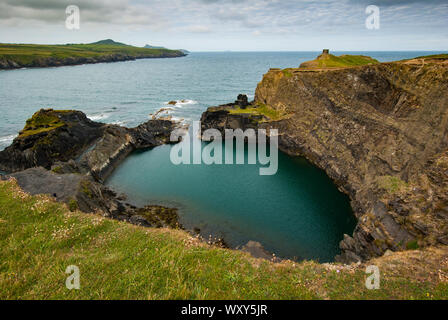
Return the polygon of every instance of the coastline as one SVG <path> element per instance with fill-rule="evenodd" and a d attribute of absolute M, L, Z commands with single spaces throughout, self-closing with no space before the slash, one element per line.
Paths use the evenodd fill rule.
<path fill-rule="evenodd" d="M 34 63 L 30 64 L 22 65 L 14 61 L 8 60 L 0 60 L 0 70 L 15 70 L 37 68 L 51 68 L 67 66 L 75 66 L 92 64 L 107 63 L 134 61 L 144 59 L 162 59 L 179 58 L 187 56 L 187 54 L 176 56 L 151 56 L 143 57 L 121 56 L 105 56 L 97 58 L 84 58 L 61 60 L 60 61 L 56 60 L 49 59 L 48 61 L 41 61 Z"/>
<path fill-rule="evenodd" d="M 257 88 L 254 102 L 244 107 L 232 104 L 209 108 L 202 116 L 202 129 L 217 129 L 222 132 L 226 129 L 279 129 L 279 149 L 293 156 L 304 156 L 315 165 L 325 171 L 343 193 L 349 196 L 358 224 L 352 236 L 346 235 L 339 245 L 343 252 L 336 260 L 345 263 L 364 261 L 381 256 L 388 251 L 399 251 L 447 244 L 446 175 L 443 170 L 446 157 L 442 123 L 434 124 L 440 134 L 433 136 L 434 127 L 425 128 L 429 110 L 435 119 L 443 119 L 445 114 L 443 99 L 435 88 L 445 88 L 446 55 L 439 57 L 427 57 L 394 62 L 334 69 L 271 69 L 263 78 Z M 429 143 L 430 148 L 419 147 Z M 421 138 L 426 133 L 429 137 Z"/>
<path fill-rule="evenodd" d="M 118 43 L 111 40 L 105 43 L 54 45 L 9 44 L 0 44 L 0 70 L 8 70 L 26 68 L 42 68 L 49 67 L 70 66 L 86 64 L 107 63 L 125 61 L 131 61 L 139 59 L 166 58 L 174 58 L 187 56 L 187 54 L 179 50 L 140 48 Z"/>

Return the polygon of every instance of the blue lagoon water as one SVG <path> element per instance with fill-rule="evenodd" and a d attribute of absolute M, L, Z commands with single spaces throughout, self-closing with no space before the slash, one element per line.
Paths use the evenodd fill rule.
<path fill-rule="evenodd" d="M 241 246 L 251 240 L 259 241 L 269 250 L 281 257 L 315 259 L 329 262 L 338 252 L 338 243 L 345 233 L 352 234 L 355 222 L 347 197 L 340 193 L 324 172 L 312 166 L 305 160 L 280 154 L 278 174 L 271 176 L 260 176 L 256 165 L 172 165 L 169 158 L 171 146 L 161 146 L 145 152 L 137 152 L 123 162 L 107 182 L 113 189 L 128 194 L 128 200 L 140 205 L 155 203 L 169 204 L 179 207 L 181 221 L 187 228 L 199 227 L 203 236 L 211 235 L 224 238 L 232 247 Z M 168 59 L 150 59 L 126 62 L 39 69 L 25 69 L 0 72 L 0 150 L 8 146 L 29 117 L 40 108 L 75 109 L 83 111 L 93 120 L 130 126 L 135 126 L 148 120 L 149 115 L 164 107 L 172 100 L 182 100 L 169 113 L 174 117 L 188 122 L 198 120 L 207 107 L 233 101 L 239 93 L 245 93 L 252 99 L 257 84 L 269 68 L 294 67 L 317 56 L 318 52 L 226 52 L 222 53 L 194 53 L 184 58 Z M 390 61 L 437 53 L 432 52 L 361 52 L 382 61 Z"/>

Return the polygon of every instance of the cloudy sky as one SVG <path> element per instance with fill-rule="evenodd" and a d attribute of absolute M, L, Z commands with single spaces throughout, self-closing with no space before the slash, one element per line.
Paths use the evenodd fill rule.
<path fill-rule="evenodd" d="M 118 41 L 140 46 L 148 44 L 165 46 L 171 48 L 183 48 L 194 51 L 276 51 L 293 51 L 320 50 L 324 47 L 339 50 L 448 50 L 448 0 L 145 0 L 0 0 L 0 43 L 86 43 L 108 38 Z M 65 10 L 68 5 L 77 5 L 80 9 L 81 26 L 79 30 L 68 30 L 65 26 L 66 15 Z M 366 29 L 365 22 L 367 17 L 366 10 L 367 5 L 377 5 L 380 9 L 380 28 L 376 30 Z"/>

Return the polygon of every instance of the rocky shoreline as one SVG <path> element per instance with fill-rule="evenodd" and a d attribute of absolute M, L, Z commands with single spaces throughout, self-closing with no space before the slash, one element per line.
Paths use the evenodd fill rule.
<path fill-rule="evenodd" d="M 258 128 L 279 130 L 279 149 L 293 156 L 303 156 L 325 171 L 341 191 L 349 195 L 352 207 L 358 223 L 352 236 L 346 234 L 340 245 L 342 253 L 335 260 L 346 263 L 362 261 L 383 255 L 387 251 L 399 251 L 448 244 L 448 110 L 447 106 L 448 78 L 448 59 L 433 59 L 429 57 L 405 61 L 336 69 L 271 69 L 257 86 L 255 100 L 246 107 L 236 103 L 210 108 L 202 115 L 202 130 L 213 128 L 220 130 Z"/>
<path fill-rule="evenodd" d="M 33 115 L 19 135 L 8 148 L 0 152 L 0 170 L 8 173 L 0 176 L 3 179 L 15 178 L 22 189 L 31 194 L 47 194 L 64 203 L 72 210 L 79 210 L 87 213 L 100 212 L 106 217 L 129 222 L 138 225 L 149 227 L 162 227 L 181 228 L 177 216 L 177 209 L 160 206 L 149 206 L 138 208 L 125 202 L 125 196 L 119 195 L 103 185 L 104 181 L 122 160 L 135 150 L 151 148 L 170 142 L 170 133 L 180 125 L 172 121 L 157 119 L 148 121 L 135 128 L 130 128 L 94 122 L 88 119 L 85 114 L 79 111 L 60 111 L 49 109 L 42 109 Z"/>
<path fill-rule="evenodd" d="M 91 57 L 75 57 L 77 56 L 62 58 L 49 57 L 45 58 L 39 58 L 26 63 L 7 58 L 0 58 L 0 70 L 8 70 L 26 68 L 41 68 L 52 67 L 71 66 L 89 64 L 118 62 L 129 61 L 134 61 L 140 59 L 169 58 L 174 58 L 186 56 L 187 55 L 179 51 L 172 51 L 174 52 L 165 53 L 161 55 L 151 54 L 135 56 L 136 55 L 118 54 L 110 54 Z"/>

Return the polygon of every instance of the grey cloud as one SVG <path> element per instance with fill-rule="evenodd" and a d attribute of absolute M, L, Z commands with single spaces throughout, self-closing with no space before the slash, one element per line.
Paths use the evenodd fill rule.
<path fill-rule="evenodd" d="M 357 4 L 369 5 L 388 6 L 409 5 L 413 4 L 430 5 L 448 4 L 448 0 L 349 0 L 350 3 Z"/>
<path fill-rule="evenodd" d="M 225 33 L 250 31 L 258 34 L 281 33 L 307 34 L 332 32 L 342 34 L 364 31 L 365 5 L 374 4 L 386 7 L 382 11 L 382 27 L 399 30 L 405 26 L 414 30 L 421 28 L 439 28 L 447 25 L 446 17 L 448 12 L 447 0 L 356 0 L 187 0 L 19 0 L 0 0 L 0 24 L 26 23 L 30 20 L 51 23 L 62 23 L 65 18 L 65 7 L 71 3 L 80 6 L 82 23 L 98 23 L 110 25 L 136 25 L 155 29 L 163 27 L 167 31 L 196 34 L 201 33 Z"/>
<path fill-rule="evenodd" d="M 31 20 L 49 23 L 64 21 L 65 17 L 65 8 L 69 5 L 76 5 L 80 8 L 82 21 L 89 23 L 103 23 L 147 25 L 159 25 L 165 23 L 161 17 L 154 13 L 150 6 L 136 5 L 129 0 L 27 0 L 0 0 L 0 20 L 11 20 L 15 21 L 24 20 Z"/>

